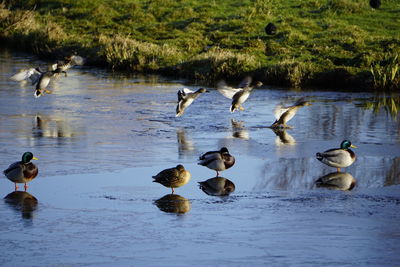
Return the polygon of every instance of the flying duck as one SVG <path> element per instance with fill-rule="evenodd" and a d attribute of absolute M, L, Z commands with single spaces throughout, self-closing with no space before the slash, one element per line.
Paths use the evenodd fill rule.
<path fill-rule="evenodd" d="M 184 113 L 186 108 L 192 104 L 194 100 L 198 98 L 201 93 L 210 92 L 205 89 L 201 88 L 196 91 L 195 92 L 187 88 L 183 88 L 183 89 L 178 91 L 177 96 L 178 94 L 178 103 L 176 109 L 176 117 L 182 116 Z"/>
<path fill-rule="evenodd" d="M 262 82 L 258 81 L 254 83 L 252 83 L 252 78 L 248 76 L 238 85 L 238 88 L 234 88 L 227 86 L 225 82 L 221 80 L 218 84 L 217 89 L 222 95 L 232 100 L 230 111 L 232 113 L 236 110 L 244 110 L 242 104 L 246 101 L 250 94 L 253 89 L 253 88 L 263 86 Z"/>
<path fill-rule="evenodd" d="M 286 107 L 279 105 L 275 108 L 274 113 L 276 120 L 271 126 L 271 128 L 292 128 L 286 124 L 286 123 L 294 117 L 300 107 L 308 106 L 312 105 L 310 103 L 306 101 L 302 98 L 297 101 L 294 105 Z"/>

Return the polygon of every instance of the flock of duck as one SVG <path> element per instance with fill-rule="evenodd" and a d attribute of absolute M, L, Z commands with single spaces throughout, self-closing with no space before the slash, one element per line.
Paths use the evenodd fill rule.
<path fill-rule="evenodd" d="M 199 183 L 201 189 L 207 193 L 221 195 L 227 195 L 234 191 L 234 184 L 227 179 L 223 180 L 219 176 L 221 172 L 230 168 L 235 165 L 235 157 L 230 154 L 227 147 L 223 147 L 219 150 L 206 152 L 198 158 L 198 164 L 206 167 L 212 170 L 216 171 L 216 177 Z M 34 95 L 36 98 L 42 95 L 52 93 L 47 88 L 51 79 L 62 73 L 67 75 L 66 70 L 75 65 L 82 65 L 84 61 L 82 57 L 74 55 L 54 64 L 46 71 L 42 71 L 40 67 L 24 70 L 12 76 L 11 79 L 15 81 L 31 80 L 36 87 Z M 15 190 L 19 189 L 17 183 L 23 183 L 26 192 L 28 186 L 26 185 L 38 175 L 38 167 L 31 162 L 38 159 L 30 152 L 25 152 L 22 156 L 21 161 L 14 162 L 3 172 L 6 177 L 15 184 Z M 217 90 L 224 96 L 232 100 L 230 108 L 231 113 L 238 111 L 244 110 L 243 104 L 248 98 L 253 89 L 262 86 L 262 83 L 258 81 L 254 82 L 251 77 L 246 77 L 236 88 L 230 87 L 223 81 L 218 83 Z M 341 168 L 345 168 L 353 164 L 356 159 L 355 153 L 349 148 L 356 148 L 349 140 L 344 140 L 339 147 L 316 153 L 316 159 L 331 167 L 337 168 L 338 174 Z M 191 178 L 191 173 L 180 164 L 175 167 L 163 170 L 153 177 L 153 181 L 171 189 L 173 194 L 175 189 L 188 183 Z M 285 107 L 279 105 L 275 110 L 276 121 L 270 127 L 273 129 L 281 129 L 290 128 L 287 122 L 293 118 L 300 107 L 312 105 L 303 99 L 299 99 L 293 105 Z M 178 101 L 176 108 L 176 117 L 183 116 L 186 109 L 202 94 L 208 92 L 205 88 L 201 88 L 196 91 L 192 91 L 186 88 L 184 88 L 177 93 Z M 338 181 L 334 181 L 338 176 L 333 175 L 318 180 L 317 184 L 333 185 Z"/>

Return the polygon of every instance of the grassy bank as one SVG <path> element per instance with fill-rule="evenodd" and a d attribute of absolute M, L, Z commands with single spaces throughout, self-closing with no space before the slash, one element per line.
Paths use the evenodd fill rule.
<path fill-rule="evenodd" d="M 376 88 L 392 90 L 400 87 L 399 53 L 400 49 L 400 2 L 396 0 L 385 0 L 379 9 L 371 9 L 368 0 L 242 0 L 207 1 L 191 0 L 182 1 L 170 0 L 88 0 L 84 1 L 66 0 L 8 0 L 0 4 L 0 37 L 3 44 L 48 57 L 59 57 L 75 51 L 88 59 L 90 64 L 106 66 L 115 70 L 161 73 L 205 81 L 211 84 L 218 79 L 238 80 L 248 73 L 268 84 L 303 87 L 308 86 Z M 278 27 L 276 35 L 266 35 L 264 28 L 271 21 Z"/>

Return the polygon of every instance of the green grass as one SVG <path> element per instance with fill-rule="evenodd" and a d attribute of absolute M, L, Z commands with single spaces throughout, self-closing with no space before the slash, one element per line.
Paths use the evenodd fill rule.
<path fill-rule="evenodd" d="M 398 70 L 393 79 L 379 77 L 371 70 L 379 65 L 383 71 L 395 68 L 392 61 L 390 67 L 385 67 L 385 59 L 396 57 L 400 50 L 400 2 L 396 0 L 385 0 L 379 10 L 370 9 L 368 0 L 226 0 L 222 1 L 178 0 L 87 0 L 83 1 L 69 0 L 9 0 L 0 5 L 0 37 L 6 44 L 45 56 L 59 57 L 75 51 L 88 58 L 90 64 L 105 65 L 115 70 L 161 73 L 196 79 L 211 83 L 219 79 L 238 80 L 248 74 L 255 76 L 266 84 L 275 84 L 298 87 L 315 86 L 372 88 L 398 90 L 400 81 Z M 265 35 L 264 28 L 271 21 L 279 27 L 275 36 Z M 378 84 L 378 79 L 386 79 L 384 87 Z"/>

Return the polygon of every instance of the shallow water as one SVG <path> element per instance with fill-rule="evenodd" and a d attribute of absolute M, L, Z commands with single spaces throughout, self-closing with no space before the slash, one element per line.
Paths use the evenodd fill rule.
<path fill-rule="evenodd" d="M 7 252 L 0 260 L 1 266 L 41 265 L 136 265 L 141 266 L 232 265 L 302 265 L 306 266 L 335 265 L 392 265 L 400 260 L 400 192 L 400 129 L 399 116 L 391 117 L 383 111 L 376 113 L 359 107 L 374 96 L 368 93 L 349 93 L 325 91 L 295 91 L 266 87 L 254 91 L 244 106 L 246 111 L 229 114 L 229 101 L 212 88 L 193 103 L 182 118 L 175 118 L 176 91 L 184 86 L 194 89 L 200 87 L 155 76 L 123 76 L 87 67 L 75 68 L 49 86 L 55 93 L 34 100 L 32 85 L 10 81 L 9 77 L 20 69 L 42 63 L 29 56 L 2 51 L 0 56 L 0 166 L 3 170 L 12 162 L 18 160 L 24 151 L 32 151 L 39 159 L 40 176 L 30 183 L 27 193 L 13 193 L 13 184 L 4 178 L 0 178 L 0 195 L 6 198 L 0 205 L 0 248 Z M 354 178 L 358 183 L 352 191 L 331 190 L 316 187 L 314 183 L 318 178 L 335 173 L 334 169 L 319 163 L 314 153 L 338 146 L 343 139 L 350 139 L 356 146 L 357 161 L 345 171 L 345 176 Z M 197 183 L 215 177 L 215 172 L 196 164 L 199 154 L 226 146 L 236 158 L 236 164 L 221 174 L 235 184 L 235 191 L 228 197 L 209 196 L 199 189 Z M 182 197 L 168 202 L 170 190 L 152 182 L 151 176 L 166 168 L 175 166 L 182 163 L 192 174 L 192 181 L 175 192 Z M 291 103 L 303 96 L 312 102 L 312 106 L 302 108 L 289 123 L 293 128 L 277 135 L 267 127 L 274 121 L 273 110 L 278 103 Z"/>

